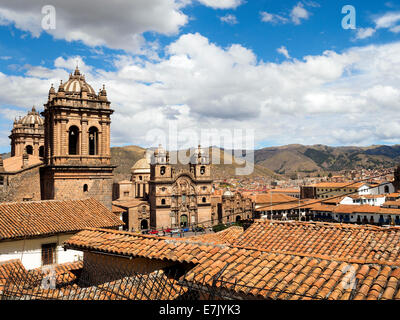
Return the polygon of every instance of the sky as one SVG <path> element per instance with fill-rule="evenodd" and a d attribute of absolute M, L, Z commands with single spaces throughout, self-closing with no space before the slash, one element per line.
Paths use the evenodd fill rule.
<path fill-rule="evenodd" d="M 180 144 L 198 139 L 205 129 L 219 134 L 237 129 L 254 133 L 255 148 L 299 143 L 304 144 L 351 145 L 398 144 L 400 140 L 400 1 L 332 0 L 281 1 L 265 0 L 121 0 L 116 1 L 0 0 L 0 152 L 8 152 L 10 148 L 9 134 L 15 117 L 23 116 L 33 106 L 42 111 L 52 82 L 57 90 L 60 80 L 66 81 L 77 65 L 96 92 L 104 83 L 113 109 L 111 137 L 112 146 L 137 145 L 147 147 L 154 144 L 154 136 L 167 135 L 171 127 L 177 128 Z M 354 11 L 343 10 L 346 5 L 351 5 Z"/>

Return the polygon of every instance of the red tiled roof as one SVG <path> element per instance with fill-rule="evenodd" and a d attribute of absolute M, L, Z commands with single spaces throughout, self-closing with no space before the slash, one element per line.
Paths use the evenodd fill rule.
<path fill-rule="evenodd" d="M 363 226 L 326 223 L 294 222 L 283 222 L 258 220 L 232 243 L 224 245 L 210 244 L 197 238 L 198 242 L 192 239 L 174 238 L 140 235 L 122 231 L 98 229 L 84 230 L 65 241 L 65 248 L 118 254 L 119 255 L 192 263 L 194 267 L 186 274 L 185 280 L 203 285 L 212 283 L 214 276 L 218 274 L 220 281 L 216 286 L 236 292 L 239 296 L 244 294 L 262 298 L 283 299 L 400 299 L 399 285 L 400 281 L 400 249 L 399 245 L 400 228 L 383 228 L 372 226 Z M 346 286 L 350 279 L 357 279 L 356 287 Z"/>
<path fill-rule="evenodd" d="M 220 244 L 230 244 L 234 242 L 243 232 L 245 230 L 241 227 L 237 226 L 233 226 L 226 229 L 216 233 L 211 233 L 194 236 L 187 238 L 194 241 L 209 243 Z"/>
<path fill-rule="evenodd" d="M 145 235 L 122 231 L 90 228 L 82 231 L 68 239 L 64 243 L 64 247 L 83 251 L 88 250 L 103 253 L 110 253 L 124 256 L 141 257 L 155 259 L 175 261 L 192 263 L 196 263 L 200 260 L 198 243 L 188 238 L 180 238 L 160 237 L 149 235 Z M 211 256 L 216 249 L 225 245 L 215 244 L 204 244 L 202 250 L 207 257 Z"/>
<path fill-rule="evenodd" d="M 247 247 L 264 249 L 269 251 L 293 254 L 309 254 L 327 257 L 345 259 L 362 263 L 381 263 L 386 264 L 393 263 L 400 264 L 400 227 L 386 228 L 371 226 L 345 224 L 312 222 L 289 222 L 262 220 L 256 220 L 234 243 L 234 245 Z"/>
<path fill-rule="evenodd" d="M 186 274 L 185 280 L 210 285 L 214 276 L 218 274 L 219 278 L 216 282 L 217 287 L 236 292 L 238 296 L 253 296 L 257 298 L 270 299 L 295 300 L 302 299 L 356 300 L 369 299 L 373 300 L 382 299 L 400 299 L 399 285 L 400 281 L 400 268 L 393 266 L 373 264 L 351 263 L 339 260 L 323 258 L 319 256 L 288 254 L 252 249 L 246 249 L 234 247 L 227 252 L 221 251 L 212 256 L 206 263 L 200 263 Z"/>
<path fill-rule="evenodd" d="M 23 167 L 23 157 L 21 156 L 14 156 L 16 157 L 11 157 L 3 160 L 3 164 L 5 172 L 16 172 L 20 171 Z M 43 161 L 38 157 L 32 155 L 28 155 L 28 159 L 27 168 L 42 164 L 43 164 Z"/>
<path fill-rule="evenodd" d="M 8 279 L 13 276 L 16 277 L 20 276 L 21 274 L 25 274 L 27 271 L 24 267 L 19 259 L 14 259 L 12 260 L 0 262 L 0 297 L 2 293 Z"/>
<path fill-rule="evenodd" d="M 298 202 L 298 198 L 292 197 L 287 195 L 283 193 L 263 193 L 261 194 L 257 194 L 249 196 L 250 199 L 257 204 L 265 204 L 272 203 L 274 204 L 279 203 L 294 202 Z"/>
<path fill-rule="evenodd" d="M 120 207 L 116 206 L 117 205 L 112 205 L 112 212 L 115 214 L 119 214 L 125 212 L 125 210 Z"/>
<path fill-rule="evenodd" d="M 0 203 L 0 240 L 47 235 L 51 234 L 73 232 L 79 231 L 91 227 L 100 227 L 105 228 L 122 226 L 124 223 L 102 204 L 94 199 L 88 199 L 84 200 L 46 201 L 28 202 Z"/>

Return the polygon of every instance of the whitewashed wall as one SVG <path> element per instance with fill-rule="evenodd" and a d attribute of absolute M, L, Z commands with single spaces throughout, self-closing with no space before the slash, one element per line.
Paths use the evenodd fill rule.
<path fill-rule="evenodd" d="M 5 261 L 13 259 L 20 259 L 26 269 L 34 269 L 42 266 L 42 255 L 41 248 L 42 244 L 57 243 L 56 256 L 56 263 L 58 264 L 77 261 L 78 259 L 82 259 L 83 255 L 81 251 L 70 250 L 64 251 L 61 245 L 66 240 L 72 236 L 71 234 L 63 235 L 55 236 L 22 240 L 12 241 L 0 241 L 0 261 Z"/>

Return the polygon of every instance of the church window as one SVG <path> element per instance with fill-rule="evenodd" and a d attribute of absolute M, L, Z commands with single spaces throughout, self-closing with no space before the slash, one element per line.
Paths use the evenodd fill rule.
<path fill-rule="evenodd" d="M 161 202 L 162 205 L 165 205 L 166 204 L 166 200 L 164 199 L 162 199 Z"/>
<path fill-rule="evenodd" d="M 88 186 L 86 183 L 83 187 L 83 191 L 85 192 L 88 192 Z"/>
<path fill-rule="evenodd" d="M 160 174 L 163 175 L 165 174 L 165 170 L 166 170 L 165 166 L 162 166 L 160 169 Z"/>
<path fill-rule="evenodd" d="M 26 151 L 28 155 L 32 155 L 33 153 L 33 147 L 31 145 L 27 145 L 29 146 L 26 146 Z"/>
<path fill-rule="evenodd" d="M 76 126 L 72 126 L 69 130 L 69 155 L 78 155 L 79 153 L 79 130 Z"/>
<path fill-rule="evenodd" d="M 207 202 L 206 201 L 206 197 L 203 197 L 202 200 L 203 203 Z"/>
<path fill-rule="evenodd" d="M 89 155 L 97 155 L 98 153 L 98 129 L 95 127 L 91 127 L 89 130 Z"/>
<path fill-rule="evenodd" d="M 205 166 L 202 166 L 200 169 L 200 173 L 201 175 L 205 174 Z"/>
<path fill-rule="evenodd" d="M 39 149 L 39 157 L 44 157 L 44 146 L 41 146 Z"/>

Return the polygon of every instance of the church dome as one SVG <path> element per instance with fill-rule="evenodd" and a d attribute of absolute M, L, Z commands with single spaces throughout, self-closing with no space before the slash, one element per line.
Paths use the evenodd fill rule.
<path fill-rule="evenodd" d="M 229 190 L 226 190 L 223 194 L 223 196 L 227 197 L 231 197 L 235 195 L 228 189 Z"/>
<path fill-rule="evenodd" d="M 38 124 L 38 126 L 43 126 L 44 124 L 44 120 L 39 114 L 36 110 L 35 107 L 32 107 L 32 109 L 28 114 L 18 121 L 18 123 L 26 126 L 30 126 L 33 125 Z"/>
<path fill-rule="evenodd" d="M 131 169 L 131 171 L 141 170 L 150 169 L 150 164 L 146 158 L 141 158 L 143 159 L 138 160 Z"/>
<path fill-rule="evenodd" d="M 77 66 L 74 75 L 70 74 L 69 80 L 65 83 L 64 84 L 64 90 L 66 94 L 70 93 L 75 94 L 80 94 L 81 90 L 87 91 L 89 96 L 90 95 L 96 95 L 96 93 L 92 87 L 85 81 L 85 78 L 83 74 L 82 76 Z"/>

